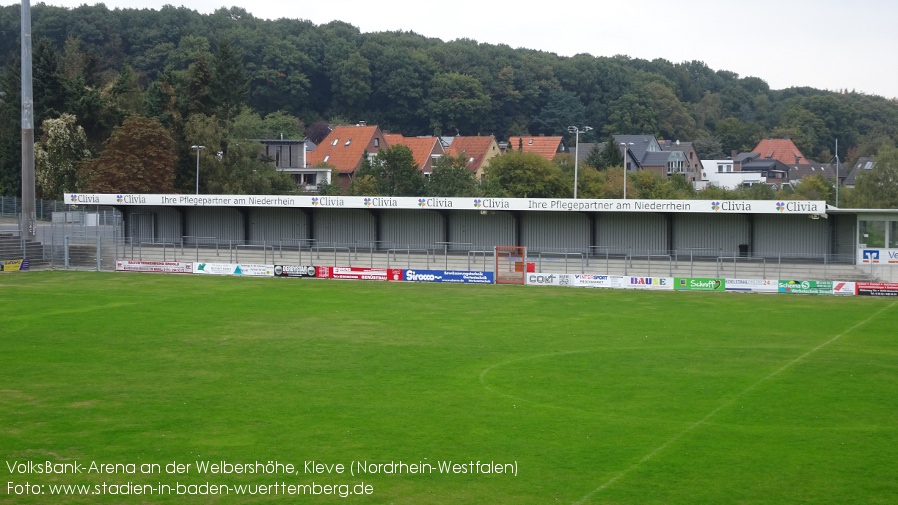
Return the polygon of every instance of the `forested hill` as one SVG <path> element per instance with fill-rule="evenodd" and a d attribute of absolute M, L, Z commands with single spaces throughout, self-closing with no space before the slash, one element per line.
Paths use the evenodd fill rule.
<path fill-rule="evenodd" d="M 898 101 L 844 90 L 836 92 L 805 88 L 771 90 L 763 80 L 711 68 L 699 61 L 681 62 L 583 55 L 565 58 L 551 53 L 459 40 L 448 42 L 408 32 L 363 33 L 341 21 L 318 26 L 306 20 L 259 20 L 241 8 L 221 9 L 207 16 L 185 8 L 108 10 L 103 4 L 69 9 L 38 4 L 32 7 L 37 122 L 62 112 L 73 112 L 95 142 L 129 112 L 138 111 L 172 121 L 191 112 L 231 113 L 246 105 L 262 115 L 279 110 L 299 117 L 308 125 L 320 119 L 362 120 L 405 135 L 444 134 L 494 134 L 499 140 L 521 133 L 563 134 L 569 125 L 591 125 L 598 141 L 614 133 L 652 133 L 663 139 L 695 140 L 703 156 L 712 157 L 751 149 L 761 137 L 791 137 L 810 159 L 829 162 L 837 138 L 842 161 L 874 152 L 882 143 L 898 141 Z M 2 77 L 7 111 L 18 74 L 20 6 L 0 6 L 0 57 L 5 64 Z"/>

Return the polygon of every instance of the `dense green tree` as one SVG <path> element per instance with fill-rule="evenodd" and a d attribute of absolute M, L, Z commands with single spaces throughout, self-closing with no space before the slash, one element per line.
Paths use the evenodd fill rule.
<path fill-rule="evenodd" d="M 425 107 L 431 119 L 431 127 L 435 133 L 455 134 L 460 133 L 471 135 L 478 132 L 476 126 L 478 119 L 490 109 L 490 99 L 483 90 L 480 82 L 472 76 L 455 73 L 444 73 L 436 75 L 432 82 L 429 95 L 425 103 Z"/>
<path fill-rule="evenodd" d="M 576 93 L 561 90 L 551 91 L 546 103 L 534 119 L 534 123 L 536 132 L 548 135 L 566 135 L 569 126 L 575 125 L 582 128 L 586 123 L 586 110 Z"/>
<path fill-rule="evenodd" d="M 377 195 L 390 196 L 419 196 L 425 193 L 425 181 L 415 161 L 411 149 L 401 145 L 395 145 L 379 151 L 371 160 L 366 157 L 356 177 L 372 176 L 377 184 Z"/>
<path fill-rule="evenodd" d="M 730 156 L 723 151 L 723 147 L 720 138 L 713 136 L 702 136 L 697 138 L 693 142 L 693 147 L 701 160 L 706 160 L 723 159 Z"/>
<path fill-rule="evenodd" d="M 893 145 L 881 148 L 876 157 L 876 164 L 872 170 L 865 170 L 857 176 L 853 201 L 854 206 L 865 208 L 898 209 L 898 149 Z"/>
<path fill-rule="evenodd" d="M 0 194 L 10 196 L 20 195 L 21 191 L 21 99 L 20 60 L 17 56 L 10 59 L 0 74 Z"/>
<path fill-rule="evenodd" d="M 85 191 L 100 193 L 174 193 L 174 167 L 176 160 L 174 141 L 166 130 L 157 120 L 132 116 L 113 132 L 99 156 L 84 164 L 79 172 L 79 178 Z"/>
<path fill-rule="evenodd" d="M 465 155 L 461 155 L 457 157 L 443 156 L 434 163 L 432 171 L 427 181 L 426 190 L 428 196 L 457 197 L 472 197 L 478 195 L 479 188 L 473 172 L 467 167 Z"/>
<path fill-rule="evenodd" d="M 510 197 L 531 198 L 562 198 L 571 197 L 573 192 L 572 184 L 566 184 L 566 178 L 560 167 L 536 154 L 513 150 L 502 156 L 494 158 L 490 161 L 490 166 L 486 169 L 485 178 L 503 189 Z"/>

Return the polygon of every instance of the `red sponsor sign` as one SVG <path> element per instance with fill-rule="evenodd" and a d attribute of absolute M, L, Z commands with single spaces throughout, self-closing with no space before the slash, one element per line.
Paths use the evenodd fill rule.
<path fill-rule="evenodd" d="M 856 282 L 856 294 L 863 296 L 887 296 L 898 297 L 898 283 L 882 283 L 860 282 Z"/>
<path fill-rule="evenodd" d="M 397 281 L 403 281 L 403 269 L 397 269 L 374 268 L 360 267 L 341 267 L 319 266 L 316 269 L 316 276 L 320 278 L 366 280 Z"/>

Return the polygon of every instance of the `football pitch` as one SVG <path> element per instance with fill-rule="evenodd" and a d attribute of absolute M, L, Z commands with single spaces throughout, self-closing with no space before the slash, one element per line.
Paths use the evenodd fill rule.
<path fill-rule="evenodd" d="M 0 275 L 0 472 L 0 503 L 223 503 L 494 504 L 895 504 L 898 495 L 898 302 L 886 298 L 630 291 L 620 290 L 73 272 L 32 272 Z"/>

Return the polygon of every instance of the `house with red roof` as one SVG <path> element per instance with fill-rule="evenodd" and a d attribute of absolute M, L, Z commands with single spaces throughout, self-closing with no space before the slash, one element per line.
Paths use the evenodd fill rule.
<path fill-rule="evenodd" d="M 515 137 L 510 137 L 507 149 L 512 150 L 519 150 L 525 152 L 537 154 L 551 161 L 557 154 L 568 152 L 562 136 L 525 136 L 519 137 Z"/>
<path fill-rule="evenodd" d="M 332 183 L 341 185 L 344 189 L 348 188 L 353 176 L 361 166 L 366 156 L 373 157 L 382 149 L 389 147 L 385 136 L 378 126 L 369 126 L 361 123 L 353 126 L 337 126 L 330 133 L 318 146 L 315 150 L 308 153 L 307 158 L 309 165 L 313 167 L 327 166 L 332 168 Z"/>
<path fill-rule="evenodd" d="M 491 159 L 501 154 L 500 148 L 494 136 L 489 136 L 447 137 L 443 138 L 443 142 L 448 144 L 446 151 L 447 155 L 454 157 L 464 156 L 466 160 L 466 167 L 474 173 L 477 180 L 482 180 L 484 171 L 489 165 Z"/>
<path fill-rule="evenodd" d="M 771 159 L 776 160 L 788 166 L 801 164 L 814 163 L 808 160 L 793 142 L 792 140 L 787 138 L 781 139 L 762 139 L 752 151 L 759 154 L 761 159 Z"/>
<path fill-rule="evenodd" d="M 422 137 L 404 137 L 403 135 L 390 133 L 385 135 L 390 146 L 398 145 L 402 145 L 409 148 L 412 152 L 415 163 L 424 176 L 429 176 L 432 171 L 434 162 L 442 156 L 446 154 L 443 145 L 438 137 L 420 136 Z"/>

